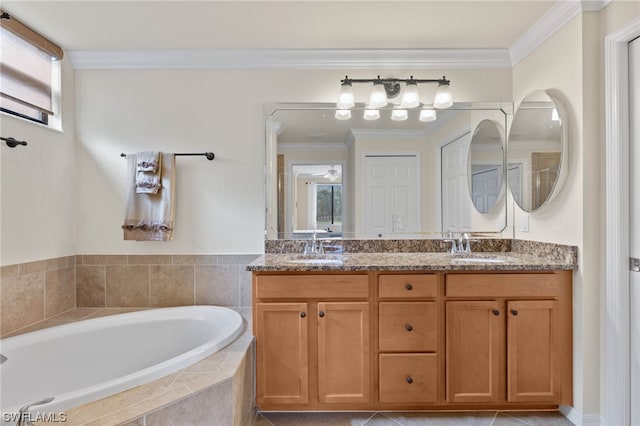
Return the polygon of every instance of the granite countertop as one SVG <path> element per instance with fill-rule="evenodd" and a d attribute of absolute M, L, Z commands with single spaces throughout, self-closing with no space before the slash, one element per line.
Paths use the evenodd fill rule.
<path fill-rule="evenodd" d="M 291 253 L 264 254 L 246 267 L 248 271 L 373 271 L 377 270 L 394 271 L 481 271 L 485 270 L 498 271 L 537 271 L 570 270 L 577 269 L 577 263 L 552 257 L 540 257 L 535 255 L 516 252 L 482 252 L 466 254 L 453 254 L 438 252 L 412 252 L 408 253 L 352 253 L 317 255 L 306 255 Z"/>

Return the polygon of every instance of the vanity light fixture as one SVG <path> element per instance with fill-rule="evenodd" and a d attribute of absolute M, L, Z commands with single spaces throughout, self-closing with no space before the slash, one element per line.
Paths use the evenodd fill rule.
<path fill-rule="evenodd" d="M 420 107 L 421 103 L 418 88 L 419 83 L 438 83 L 433 103 L 433 107 L 437 109 L 444 109 L 453 106 L 453 100 L 449 80 L 444 76 L 440 79 L 416 79 L 411 75 L 409 79 L 389 78 L 382 78 L 378 76 L 374 79 L 352 79 L 347 76 L 341 81 L 341 87 L 336 106 L 336 120 L 348 120 L 350 116 L 349 109 L 355 106 L 355 99 L 353 91 L 353 83 L 368 83 L 373 85 L 364 115 L 364 120 L 376 120 L 381 116 L 378 109 L 386 107 L 390 99 L 396 97 L 401 91 L 401 82 L 405 83 L 399 109 L 393 109 L 391 119 L 397 121 L 407 120 L 408 114 L 408 109 Z M 422 110 L 420 114 L 420 121 L 428 122 L 435 120 L 435 110 Z"/>

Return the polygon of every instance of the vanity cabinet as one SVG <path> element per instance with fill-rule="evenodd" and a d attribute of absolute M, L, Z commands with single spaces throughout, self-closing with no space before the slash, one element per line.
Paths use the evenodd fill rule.
<path fill-rule="evenodd" d="M 331 274 L 279 274 L 254 276 L 256 354 L 257 370 L 256 396 L 258 407 L 262 409 L 330 409 L 334 407 L 358 406 L 369 407 L 371 400 L 371 365 L 369 279 L 367 275 Z"/>
<path fill-rule="evenodd" d="M 571 270 L 507 272 L 486 271 L 408 272 L 403 271 L 327 272 L 253 272 L 254 330 L 256 337 L 256 396 L 258 409 L 266 411 L 472 409 L 546 409 L 572 403 L 572 280 Z"/>
<path fill-rule="evenodd" d="M 505 401 L 509 403 L 561 403 L 563 383 L 565 388 L 570 380 L 563 373 L 563 367 L 570 367 L 570 303 L 562 294 L 569 291 L 560 274 L 549 273 L 541 274 L 447 274 L 446 329 L 446 365 L 447 401 L 453 403 L 480 403 Z M 481 297 L 494 299 L 478 301 L 470 300 L 458 301 L 457 298 L 477 298 Z"/>

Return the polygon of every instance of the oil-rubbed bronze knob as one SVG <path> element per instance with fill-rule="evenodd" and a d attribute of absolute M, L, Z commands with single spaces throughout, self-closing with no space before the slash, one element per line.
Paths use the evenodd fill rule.
<path fill-rule="evenodd" d="M 305 312 L 301 312 L 300 315 L 301 318 L 305 318 L 306 317 L 306 313 Z"/>
<path fill-rule="evenodd" d="M 326 314 L 322 311 L 319 312 L 319 317 L 324 317 L 325 315 Z"/>
<path fill-rule="evenodd" d="M 409 283 L 405 285 L 405 288 L 409 291 L 411 291 L 413 288 L 412 284 Z"/>
<path fill-rule="evenodd" d="M 516 310 L 511 310 L 511 314 L 514 316 L 517 316 L 519 312 Z"/>
<path fill-rule="evenodd" d="M 495 309 L 493 309 L 492 312 L 495 316 L 499 316 L 500 312 L 499 310 Z"/>
<path fill-rule="evenodd" d="M 407 376 L 406 381 L 408 382 L 406 383 L 412 384 L 413 382 L 413 380 L 411 376 Z"/>
<path fill-rule="evenodd" d="M 411 325 L 407 324 L 405 328 L 407 328 L 405 329 L 410 332 L 414 329 L 413 328 Z"/>

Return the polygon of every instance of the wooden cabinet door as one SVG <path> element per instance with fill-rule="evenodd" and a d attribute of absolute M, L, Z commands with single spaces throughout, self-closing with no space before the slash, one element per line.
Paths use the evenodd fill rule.
<path fill-rule="evenodd" d="M 369 302 L 318 302 L 318 387 L 320 403 L 362 403 L 371 401 L 370 376 Z"/>
<path fill-rule="evenodd" d="M 501 311 L 499 302 L 493 301 L 459 302 L 446 302 L 446 382 L 447 402 L 494 402 L 499 400 L 500 394 L 500 382 L 504 380 L 504 374 L 501 374 L 500 365 L 504 365 L 504 356 L 500 355 L 504 353 L 504 312 Z"/>
<path fill-rule="evenodd" d="M 255 315 L 257 315 L 256 345 L 257 379 L 256 385 L 258 406 L 265 404 L 308 404 L 308 303 L 257 303 Z"/>
<path fill-rule="evenodd" d="M 539 301 L 511 301 L 507 303 L 507 395 L 508 401 L 519 402 L 553 402 L 559 400 L 561 384 L 560 371 L 560 334 L 558 302 L 549 300 Z"/>

